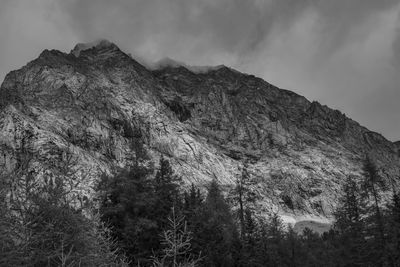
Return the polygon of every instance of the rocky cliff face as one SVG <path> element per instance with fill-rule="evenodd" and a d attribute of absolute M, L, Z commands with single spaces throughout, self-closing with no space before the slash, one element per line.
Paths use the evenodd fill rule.
<path fill-rule="evenodd" d="M 147 69 L 111 43 L 104 41 L 96 44 L 79 45 L 68 54 L 53 50 L 45 50 L 39 57 L 22 68 L 7 75 L 0 89 L 0 168 L 4 171 L 11 171 L 19 165 L 21 152 L 28 150 L 35 155 L 31 168 L 45 167 L 46 171 L 55 171 L 68 154 L 76 159 L 73 166 L 85 178 L 81 186 L 81 193 L 90 197 L 92 193 L 90 186 L 101 172 L 110 172 L 117 167 L 122 167 L 134 160 L 132 143 L 139 140 L 144 141 L 154 161 L 162 154 L 169 159 L 177 173 L 188 183 L 193 182 L 202 185 L 216 177 L 225 187 L 232 186 L 244 163 L 248 162 L 249 174 L 259 182 L 254 189 L 262 196 L 259 205 L 260 212 L 277 212 L 289 223 L 309 220 L 328 222 L 340 191 L 340 186 L 348 174 L 359 175 L 362 160 L 367 153 L 373 154 L 388 180 L 395 183 L 399 173 L 399 146 L 368 130 L 338 111 L 308 100 L 290 91 L 280 89 L 254 76 L 241 73 L 224 66 L 209 68 L 190 68 L 176 64 L 164 64 L 156 70 Z"/>
<path fill-rule="evenodd" d="M 400 141 L 396 141 L 398 142 L 394 142 L 394 144 L 400 158 Z"/>

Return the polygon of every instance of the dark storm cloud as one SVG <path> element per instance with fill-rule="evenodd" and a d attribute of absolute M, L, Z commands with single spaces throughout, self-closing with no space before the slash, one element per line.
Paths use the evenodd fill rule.
<path fill-rule="evenodd" d="M 339 109 L 373 130 L 382 132 L 389 138 L 400 139 L 400 109 L 394 99 L 398 99 L 399 95 L 397 74 L 400 70 L 400 43 L 399 0 L 113 0 L 7 0 L 0 3 L 0 71 L 5 72 L 18 67 L 37 55 L 43 48 L 54 48 L 66 51 L 70 50 L 76 42 L 85 42 L 100 38 L 106 38 L 117 43 L 120 47 L 145 61 L 154 61 L 167 56 L 191 64 L 210 65 L 225 64 L 262 77 L 267 80 Z"/>
<path fill-rule="evenodd" d="M 344 0 L 340 1 L 324 0 L 267 0 L 263 1 L 251 0 L 207 0 L 203 1 L 193 0 L 120 0 L 114 1 L 100 0 L 96 1 L 80 0 L 62 1 L 63 6 L 71 17 L 71 24 L 81 37 L 90 39 L 106 35 L 116 40 L 126 40 L 130 42 L 127 46 L 133 46 L 147 43 L 149 39 L 154 41 L 154 45 L 158 51 L 173 50 L 174 46 L 180 41 L 188 45 L 188 49 L 202 54 L 204 47 L 221 50 L 225 53 L 244 54 L 251 52 L 266 40 L 273 29 L 283 33 L 295 24 L 306 12 L 310 13 L 314 12 L 318 15 L 314 30 L 320 34 L 319 44 L 325 52 L 332 52 L 339 48 L 348 38 L 353 29 L 380 12 L 388 10 L 397 4 L 398 0 Z"/>
<path fill-rule="evenodd" d="M 398 67 L 400 67 L 400 26 L 399 24 L 396 30 L 394 39 L 393 44 L 393 63 Z M 400 15 L 398 20 L 400 21 Z"/>

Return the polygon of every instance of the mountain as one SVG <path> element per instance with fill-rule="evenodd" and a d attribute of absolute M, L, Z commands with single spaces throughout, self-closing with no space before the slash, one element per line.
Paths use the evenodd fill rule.
<path fill-rule="evenodd" d="M 395 143 L 394 141 L 395 148 L 397 149 L 399 157 L 400 155 L 400 141 L 396 141 Z"/>
<path fill-rule="evenodd" d="M 35 156 L 30 166 L 40 180 L 40 170 L 55 173 L 70 154 L 74 158 L 73 167 L 81 176 L 80 193 L 89 198 L 93 196 L 92 183 L 104 172 L 109 173 L 119 167 L 125 166 L 134 159 L 132 142 L 139 140 L 144 142 L 155 163 L 161 155 L 169 159 L 176 173 L 180 175 L 187 184 L 194 183 L 203 185 L 215 178 L 227 189 L 232 186 L 246 162 L 250 174 L 258 183 L 253 189 L 262 197 L 259 203 L 259 212 L 278 212 L 285 221 L 291 223 L 329 223 L 340 192 L 340 186 L 348 175 L 360 175 L 363 160 L 368 153 L 375 158 L 382 174 L 390 181 L 397 184 L 399 173 L 399 144 L 390 142 L 381 135 L 371 131 L 337 111 L 315 102 L 311 102 L 296 93 L 278 88 L 259 78 L 239 72 L 226 66 L 208 67 L 192 67 L 167 59 L 156 67 L 146 68 L 111 42 L 101 41 L 88 44 L 79 44 L 69 53 L 52 50 L 44 50 L 39 57 L 20 69 L 9 73 L 0 87 L 0 165 L 3 171 L 11 171 L 21 165 L 21 155 L 28 150 Z"/>

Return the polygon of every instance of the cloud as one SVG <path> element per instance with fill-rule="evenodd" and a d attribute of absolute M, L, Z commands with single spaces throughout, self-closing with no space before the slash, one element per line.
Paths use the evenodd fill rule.
<path fill-rule="evenodd" d="M 10 71 L 21 67 L 31 60 L 38 56 L 40 52 L 46 48 L 54 48 L 64 50 L 72 46 L 72 44 L 78 40 L 75 35 L 67 25 L 66 18 L 58 6 L 56 1 L 48 0 L 31 0 L 27 1 L 19 0 L 8 0 L 0 2 L 0 79 L 3 80 L 3 77 Z"/>
<path fill-rule="evenodd" d="M 197 56 L 207 51 L 218 52 L 240 56 L 258 49 L 265 49 L 266 40 L 270 40 L 271 32 L 278 33 L 284 33 L 294 26 L 305 16 L 313 13 L 317 14 L 315 25 L 311 30 L 319 36 L 317 41 L 325 54 L 338 49 L 349 39 L 359 35 L 353 34 L 353 29 L 377 14 L 388 10 L 397 4 L 398 0 L 384 0 L 380 1 L 370 0 L 335 1 L 327 0 L 268 0 L 264 1 L 256 0 L 219 0 L 215 1 L 181 0 L 119 0 L 115 1 L 99 0 L 95 1 L 85 0 L 67 0 L 60 3 L 71 18 L 70 22 L 75 31 L 79 33 L 80 37 L 90 40 L 101 37 L 117 40 L 132 49 L 143 50 L 157 56 L 165 51 L 182 54 L 182 47 L 186 51 Z"/>
<path fill-rule="evenodd" d="M 146 61 L 156 61 L 166 56 L 193 65 L 215 65 L 224 64 L 259 76 L 279 86 L 293 90 L 313 100 L 318 100 L 342 111 L 373 130 L 382 132 L 391 139 L 400 139 L 399 107 L 393 99 L 398 96 L 400 61 L 400 26 L 398 16 L 400 9 L 398 0 L 201 0 L 4 0 L 0 4 L 0 75 L 24 64 L 46 48 L 53 48 L 68 51 L 78 42 L 88 42 L 102 38 L 109 39 L 133 55 Z"/>
<path fill-rule="evenodd" d="M 395 32 L 394 37 L 393 44 L 392 42 L 393 54 L 393 63 L 396 67 L 400 68 L 400 15 L 398 18 L 398 25 Z"/>

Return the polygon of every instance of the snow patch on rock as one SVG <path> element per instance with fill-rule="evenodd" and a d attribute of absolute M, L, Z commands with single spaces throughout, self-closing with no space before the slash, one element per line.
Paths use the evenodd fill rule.
<path fill-rule="evenodd" d="M 321 234 L 325 232 L 329 231 L 334 223 L 333 217 L 328 217 L 330 218 L 315 215 L 305 214 L 297 216 L 292 214 L 281 214 L 280 217 L 284 226 L 287 227 L 292 227 L 298 233 L 302 233 L 304 229 L 308 228 L 316 232 Z"/>

